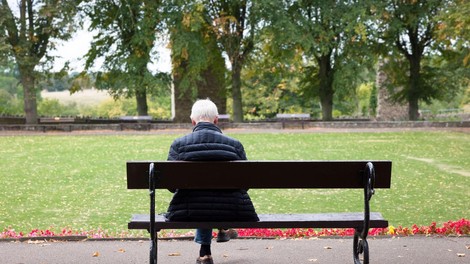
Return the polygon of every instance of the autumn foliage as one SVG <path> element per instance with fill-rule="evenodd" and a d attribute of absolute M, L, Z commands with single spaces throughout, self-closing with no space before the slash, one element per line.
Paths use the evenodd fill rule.
<path fill-rule="evenodd" d="M 461 219 L 457 221 L 448 221 L 439 226 L 434 222 L 427 226 L 421 226 L 413 225 L 411 228 L 399 226 L 398 227 L 390 226 L 387 228 L 373 228 L 369 230 L 369 236 L 382 236 L 386 235 L 399 236 L 426 235 L 470 235 L 470 220 L 466 219 Z M 240 237 L 265 238 L 305 238 L 314 237 L 337 236 L 353 236 L 355 231 L 353 228 L 341 229 L 305 229 L 301 228 L 283 229 L 260 229 L 254 228 L 252 229 L 237 229 Z M 24 238 L 48 237 L 84 236 L 88 238 L 124 238 L 131 235 L 124 232 L 120 234 L 111 234 L 106 231 L 101 229 L 85 231 L 75 231 L 69 228 L 65 228 L 58 232 L 47 230 L 43 230 L 35 229 L 27 234 L 21 232 L 17 232 L 13 229 L 9 228 L 5 228 L 0 234 L 0 239 L 11 238 L 15 239 Z M 171 231 L 169 232 L 160 232 L 161 237 L 172 238 L 189 236 L 193 235 L 192 232 L 186 233 L 179 233 Z"/>

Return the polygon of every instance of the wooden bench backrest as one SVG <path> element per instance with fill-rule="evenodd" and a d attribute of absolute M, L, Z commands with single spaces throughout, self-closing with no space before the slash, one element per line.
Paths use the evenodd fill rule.
<path fill-rule="evenodd" d="M 230 189 L 297 188 L 364 188 L 363 181 L 363 172 L 366 167 L 367 161 L 245 161 L 207 162 L 163 161 L 127 161 L 127 189 L 149 189 L 149 165 L 153 162 L 156 176 L 156 189 Z M 391 182 L 391 171 L 392 165 L 391 161 L 371 161 L 375 169 L 375 188 L 390 188 Z"/>

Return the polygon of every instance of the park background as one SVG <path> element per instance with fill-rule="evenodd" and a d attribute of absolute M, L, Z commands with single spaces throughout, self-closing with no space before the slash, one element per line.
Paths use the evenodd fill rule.
<path fill-rule="evenodd" d="M 470 103 L 469 68 L 469 2 L 464 0 L 326 2 L 254 1 L 133 1 L 83 1 L 1 1 L 0 6 L 0 111 L 3 129 L 10 131 L 0 137 L 1 147 L 0 227 L 5 228 L 5 236 L 36 234 L 48 230 L 59 233 L 63 230 L 105 235 L 127 236 L 126 223 L 131 213 L 146 212 L 146 195 L 125 190 L 125 161 L 144 159 L 165 160 L 170 141 L 190 130 L 162 133 L 71 133 L 67 135 L 27 133 L 42 119 L 54 122 L 65 116 L 73 123 L 84 119 L 113 120 L 125 117 L 151 117 L 151 122 L 187 123 L 191 105 L 195 99 L 208 97 L 216 102 L 221 113 L 229 114 L 231 123 L 236 124 L 275 120 L 277 114 L 307 113 L 310 117 L 307 122 L 353 120 L 377 124 L 382 121 L 414 122 L 433 121 L 467 124 Z M 392 190 L 379 191 L 373 199 L 373 207 L 382 212 L 393 226 L 429 225 L 470 218 L 469 209 L 465 202 L 470 197 L 468 132 L 433 128 L 367 132 L 319 133 L 314 129 L 299 133 L 290 131 L 246 132 L 226 131 L 246 144 L 248 158 L 261 160 L 284 159 L 387 159 L 393 162 Z M 333 190 L 325 193 L 313 191 L 297 193 L 255 191 L 251 193 L 259 212 L 284 212 L 361 210 L 358 193 Z M 82 40 L 73 37 L 80 30 L 92 35 L 86 54 L 77 54 L 73 51 L 57 53 L 57 48 Z M 171 54 L 167 71 L 158 67 L 162 62 L 162 46 Z M 15 136 L 8 125 L 13 120 L 22 126 Z M 163 200 L 159 207 L 164 212 L 170 193 L 162 193 Z"/>
<path fill-rule="evenodd" d="M 0 27 L 0 115 L 25 117 L 22 123 L 37 124 L 42 116 L 54 117 L 59 116 L 117 118 L 123 116 L 150 116 L 154 119 L 184 122 L 194 99 L 209 97 L 219 106 L 220 113 L 229 114 L 234 122 L 272 119 L 279 113 L 308 113 L 312 119 L 327 121 L 349 118 L 366 118 L 372 120 L 439 120 L 448 113 L 458 120 L 469 111 L 469 23 L 467 14 L 470 9 L 470 2 L 461 0 L 328 2 L 254 1 L 166 1 L 162 3 L 151 1 L 84 1 L 58 2 L 2 1 Z M 88 94 L 92 88 L 115 98 L 99 102 L 90 99 L 77 101 L 63 100 L 46 92 L 63 91 L 73 95 Z"/>

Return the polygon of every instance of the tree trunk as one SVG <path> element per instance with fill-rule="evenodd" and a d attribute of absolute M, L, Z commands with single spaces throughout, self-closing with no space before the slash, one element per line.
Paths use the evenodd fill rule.
<path fill-rule="evenodd" d="M 20 70 L 21 79 L 21 83 L 23 87 L 24 95 L 24 108 L 26 120 L 26 124 L 31 125 L 38 124 L 37 102 L 34 75 L 34 70 L 27 68 Z"/>
<path fill-rule="evenodd" d="M 182 87 L 181 83 L 185 70 L 188 66 L 187 65 L 187 61 L 182 61 L 177 70 L 173 69 L 173 78 L 175 106 L 175 114 L 173 122 L 178 123 L 190 123 L 190 117 L 192 105 L 194 101 L 192 88 L 188 87 Z"/>
<path fill-rule="evenodd" d="M 201 99 L 210 98 L 216 105 L 218 109 L 219 114 L 227 114 L 226 103 L 226 96 L 224 82 L 224 75 L 220 76 L 218 71 L 213 67 L 210 67 L 202 73 L 203 81 L 198 83 L 198 98 Z"/>
<path fill-rule="evenodd" d="M 186 70 L 188 61 L 180 63 L 179 70 L 173 72 L 173 80 L 175 96 L 175 113 L 174 122 L 183 123 L 190 121 L 189 117 L 191 112 L 192 105 L 196 99 L 202 99 L 209 98 L 216 104 L 220 114 L 224 114 L 227 112 L 226 105 L 226 101 L 227 99 L 225 89 L 225 69 L 215 64 L 210 65 L 206 70 L 201 73 L 202 80 L 197 82 L 195 88 L 189 87 L 181 87 L 181 80 Z M 226 63 L 221 55 L 219 63 Z M 212 62 L 217 63 L 217 59 L 213 59 Z"/>
<path fill-rule="evenodd" d="M 194 103 L 194 99 L 192 98 L 191 91 L 190 89 L 181 89 L 176 83 L 176 79 L 174 83 L 175 87 L 175 116 L 173 122 L 178 123 L 189 123 L 191 122 L 190 117 L 192 105 Z"/>
<path fill-rule="evenodd" d="M 137 90 L 136 91 L 136 96 L 137 112 L 138 116 L 148 116 L 148 106 L 147 101 L 146 90 L 144 87 L 143 89 Z"/>
<path fill-rule="evenodd" d="M 322 108 L 322 120 L 325 121 L 332 121 L 333 119 L 332 111 L 333 112 L 332 96 L 320 96 L 320 101 Z"/>
<path fill-rule="evenodd" d="M 319 67 L 320 67 L 319 72 L 320 84 L 319 91 L 320 101 L 322 109 L 322 121 L 329 121 L 333 120 L 333 114 L 332 116 L 333 108 L 333 93 L 334 95 L 333 86 L 333 77 L 334 73 L 331 67 L 330 54 L 322 56 L 318 59 Z"/>
<path fill-rule="evenodd" d="M 233 103 L 232 101 L 233 117 L 233 121 L 236 122 L 243 122 L 242 96 L 241 91 L 241 65 L 238 63 L 233 63 L 232 66 L 232 80 L 231 84 L 232 94 Z"/>
<path fill-rule="evenodd" d="M 419 116 L 419 104 L 418 106 L 420 93 L 421 78 L 420 67 L 421 55 L 409 56 L 410 68 L 410 72 L 408 92 L 408 105 L 409 107 L 408 112 L 409 116 L 409 120 L 414 121 L 418 120 Z"/>
<path fill-rule="evenodd" d="M 418 120 L 419 116 L 419 111 L 418 100 L 416 99 L 412 100 L 410 99 L 408 104 L 409 110 L 408 108 L 409 120 L 415 121 Z"/>

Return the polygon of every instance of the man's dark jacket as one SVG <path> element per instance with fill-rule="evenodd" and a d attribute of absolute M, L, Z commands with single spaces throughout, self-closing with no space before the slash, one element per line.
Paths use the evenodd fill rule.
<path fill-rule="evenodd" d="M 174 194 L 166 215 L 168 221 L 258 221 L 258 218 L 250 198 L 246 190 L 186 190 L 178 189 Z M 246 155 L 242 144 L 237 140 L 224 135 L 216 125 L 206 122 L 200 122 L 194 127 L 193 132 L 174 141 L 170 148 L 168 160 L 193 161 L 217 161 L 246 160 Z M 231 179 L 224 178 L 223 172 L 221 172 L 220 181 L 230 181 Z"/>

